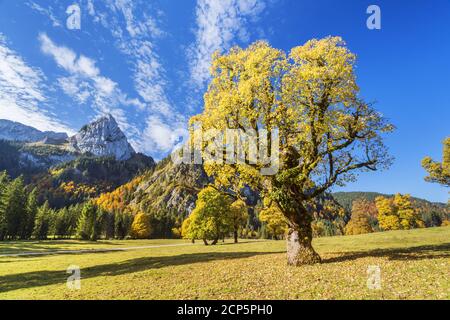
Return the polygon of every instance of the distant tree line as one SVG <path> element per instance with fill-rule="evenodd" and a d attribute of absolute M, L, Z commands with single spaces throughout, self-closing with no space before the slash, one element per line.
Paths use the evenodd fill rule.
<path fill-rule="evenodd" d="M 274 203 L 264 198 L 250 211 L 243 200 L 232 198 L 216 189 L 208 187 L 199 192 L 195 208 L 189 216 L 183 218 L 176 212 L 161 212 L 150 214 L 123 204 L 124 198 L 132 198 L 134 187 L 139 184 L 141 178 L 136 178 L 113 192 L 85 202 L 58 209 L 51 208 L 49 202 L 39 203 L 38 189 L 25 185 L 22 175 L 12 180 L 5 171 L 0 176 L 0 240 L 55 239 L 63 239 L 76 238 L 86 240 L 109 239 L 182 238 L 203 240 L 206 244 L 215 244 L 221 239 L 231 236 L 237 242 L 237 238 L 251 238 L 284 239 L 287 228 L 286 219 Z M 361 198 L 353 201 L 350 212 L 328 200 L 324 200 L 320 205 L 316 204 L 309 209 L 315 211 L 312 225 L 314 237 L 359 234 L 379 231 L 431 227 L 450 224 L 448 210 L 435 211 L 417 204 L 410 196 L 397 194 L 393 197 L 376 197 L 373 201 Z"/>
<path fill-rule="evenodd" d="M 351 212 L 351 218 L 345 227 L 345 234 L 349 235 L 369 233 L 379 231 L 399 230 L 450 225 L 450 217 L 448 209 L 440 211 L 422 211 L 420 207 L 416 207 L 411 199 L 410 195 L 397 194 L 393 197 L 386 197 L 380 196 L 371 201 L 362 198 L 353 201 Z"/>

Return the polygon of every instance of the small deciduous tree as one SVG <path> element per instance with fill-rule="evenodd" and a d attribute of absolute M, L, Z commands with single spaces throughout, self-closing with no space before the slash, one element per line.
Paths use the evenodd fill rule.
<path fill-rule="evenodd" d="M 345 227 L 345 235 L 351 235 L 364 234 L 373 232 L 370 222 L 369 217 L 376 214 L 374 212 L 370 212 L 372 208 L 368 200 L 362 199 L 358 199 L 353 202 L 352 207 L 351 218 Z"/>
<path fill-rule="evenodd" d="M 181 229 L 181 235 L 183 239 L 189 239 L 193 241 L 191 242 L 195 242 L 195 237 L 194 239 L 193 235 L 190 230 L 191 219 L 189 216 L 182 222 Z"/>
<path fill-rule="evenodd" d="M 184 224 L 185 231 L 183 231 L 184 237 L 191 239 L 202 239 L 207 246 L 208 240 L 212 240 L 212 245 L 217 244 L 219 238 L 231 230 L 230 215 L 230 211 L 231 199 L 226 195 L 212 187 L 208 186 L 199 192 L 195 207 L 188 219 L 190 219 L 188 223 Z"/>
<path fill-rule="evenodd" d="M 131 226 L 131 237 L 135 238 L 136 239 L 144 239 L 149 238 L 150 235 L 152 230 L 151 229 L 151 223 L 149 215 L 141 212 L 137 214 L 136 214 L 133 220 L 133 222 Z"/>

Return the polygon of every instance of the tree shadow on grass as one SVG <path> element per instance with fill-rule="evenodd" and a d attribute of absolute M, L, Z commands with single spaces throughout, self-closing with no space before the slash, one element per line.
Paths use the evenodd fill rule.
<path fill-rule="evenodd" d="M 219 242 L 218 245 L 222 246 L 226 246 L 230 245 L 234 246 L 244 244 L 255 243 L 259 243 L 268 242 L 268 240 L 241 240 L 236 243 L 232 242 Z"/>
<path fill-rule="evenodd" d="M 117 243 L 113 241 L 105 240 L 100 241 L 96 242 L 95 241 L 67 240 L 46 240 L 42 241 L 28 240 L 23 240 L 19 241 L 8 241 L 0 242 L 0 254 L 11 254 L 31 252 L 36 252 L 55 249 L 62 250 L 71 250 L 71 246 L 76 247 L 73 250 L 82 249 L 77 246 L 82 245 L 88 245 L 94 247 L 100 245 L 109 245 L 113 246 L 120 245 L 124 245 L 121 243 Z M 62 249 L 61 246 L 68 246 Z"/>
<path fill-rule="evenodd" d="M 225 260 L 238 259 L 261 255 L 280 253 L 281 252 L 229 252 L 227 253 L 215 252 L 213 253 L 206 253 L 184 254 L 172 256 L 152 257 L 147 257 L 132 259 L 126 261 L 115 263 L 94 266 L 81 269 L 81 279 L 91 278 L 101 276 L 115 276 L 130 273 L 138 272 L 151 269 L 157 269 L 165 267 L 208 262 L 216 260 Z M 0 292 L 5 292 L 25 288 L 37 287 L 55 284 L 65 284 L 69 275 L 64 269 L 60 271 L 38 271 L 19 274 L 15 274 L 0 276 Z"/>
<path fill-rule="evenodd" d="M 365 251 L 351 252 L 340 252 L 338 257 L 325 258 L 321 261 L 324 263 L 332 263 L 350 261 L 361 258 L 372 257 L 385 257 L 391 260 L 423 260 L 427 259 L 450 258 L 450 242 L 437 245 L 428 245 L 404 248 L 384 249 L 377 249 Z"/>

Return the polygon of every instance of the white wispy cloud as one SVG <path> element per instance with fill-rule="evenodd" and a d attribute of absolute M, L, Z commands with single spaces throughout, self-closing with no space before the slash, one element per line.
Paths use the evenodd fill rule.
<path fill-rule="evenodd" d="M 73 98 L 80 104 L 85 104 L 91 96 L 89 83 L 85 81 L 81 81 L 76 77 L 71 76 L 67 77 L 62 77 L 58 78 L 58 86 L 62 89 L 64 93 Z"/>
<path fill-rule="evenodd" d="M 44 8 L 35 2 L 31 1 L 26 4 L 32 9 L 43 15 L 49 19 L 52 23 L 53 27 L 61 27 L 62 25 L 60 21 L 56 16 L 53 11 L 53 9 L 50 5 L 48 8 Z"/>
<path fill-rule="evenodd" d="M 130 64 L 135 91 L 139 96 L 143 104 L 142 109 L 145 113 L 145 122 L 139 137 L 135 137 L 131 139 L 134 146 L 139 150 L 150 153 L 170 151 L 176 144 L 180 137 L 186 135 L 186 119 L 172 104 L 166 91 L 168 84 L 165 69 L 157 52 L 157 44 L 159 40 L 167 35 L 161 26 L 160 18 L 164 15 L 160 10 L 154 9 L 152 5 L 145 1 L 117 0 L 109 0 L 104 2 L 107 9 L 103 10 L 99 7 L 94 7 L 87 3 L 95 22 L 99 23 L 110 31 L 115 40 L 116 47 L 126 56 L 126 60 Z"/>
<path fill-rule="evenodd" d="M 187 140 L 188 134 L 185 122 L 173 123 L 168 123 L 155 114 L 147 119 L 147 125 L 142 135 L 142 139 L 137 143 L 143 150 L 158 150 L 162 152 L 169 152 L 173 150 L 181 143 Z"/>
<path fill-rule="evenodd" d="M 87 5 L 86 5 L 89 15 L 94 16 L 95 16 L 96 12 L 95 13 L 95 8 L 94 4 L 92 0 L 87 0 Z"/>
<path fill-rule="evenodd" d="M 72 129 L 63 123 L 53 114 L 49 110 L 45 108 L 47 100 L 44 87 L 45 77 L 40 69 L 31 67 L 26 63 L 22 57 L 9 47 L 5 37 L 0 32 L 0 118 L 20 122 L 24 124 L 29 125 L 41 130 L 64 131 L 70 134 L 74 132 Z"/>
<path fill-rule="evenodd" d="M 191 79 L 198 88 L 203 88 L 206 84 L 210 77 L 209 69 L 211 62 L 211 55 L 216 51 L 223 51 L 228 49 L 238 40 L 245 43 L 249 41 L 250 33 L 247 26 L 250 22 L 255 21 L 264 9 L 267 4 L 262 0 L 198 0 L 196 10 L 196 21 L 197 25 L 196 34 L 196 40 L 189 52 L 190 67 Z"/>
<path fill-rule="evenodd" d="M 158 26 L 156 19 L 151 16 L 150 12 L 144 10 L 149 6 L 139 6 L 139 12 L 136 6 L 139 2 L 128 0 L 110 0 L 106 2 L 110 10 L 115 14 L 109 21 L 109 27 L 116 40 L 116 44 L 119 50 L 127 56 L 133 72 L 133 79 L 136 91 L 147 104 L 147 106 L 151 111 L 164 114 L 166 116 L 174 116 L 174 111 L 165 91 L 167 83 L 166 73 L 164 68 L 161 64 L 156 49 L 155 41 L 166 33 Z"/>
<path fill-rule="evenodd" d="M 83 55 L 75 53 L 72 49 L 61 45 L 57 45 L 54 41 L 49 38 L 47 34 L 41 33 L 38 38 L 40 42 L 42 52 L 52 57 L 58 66 L 68 72 L 69 76 L 63 76 L 58 79 L 58 84 L 63 91 L 80 103 L 90 102 L 92 106 L 98 114 L 103 114 L 110 113 L 115 117 L 122 129 L 131 133 L 135 133 L 136 129 L 127 121 L 126 113 L 122 106 L 133 106 L 138 108 L 142 108 L 141 102 L 135 99 L 131 99 L 121 90 L 116 82 L 102 75 L 99 69 L 96 65 L 96 61 Z"/>

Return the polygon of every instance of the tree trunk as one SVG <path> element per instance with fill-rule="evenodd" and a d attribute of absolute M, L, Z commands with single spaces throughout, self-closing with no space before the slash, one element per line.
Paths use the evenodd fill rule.
<path fill-rule="evenodd" d="M 203 239 L 204 244 L 207 245 L 208 245 L 208 243 L 206 239 Z"/>
<path fill-rule="evenodd" d="M 236 230 L 234 230 L 234 243 L 238 243 L 238 231 Z"/>
<path fill-rule="evenodd" d="M 288 226 L 289 224 L 288 233 L 286 238 L 287 244 L 287 251 L 288 265 L 295 266 L 315 264 L 321 262 L 321 258 L 312 247 L 312 229 L 311 225 L 312 219 L 312 215 L 296 197 L 290 199 L 286 197 L 280 208 L 288 220 Z"/>
<path fill-rule="evenodd" d="M 319 263 L 321 262 L 320 256 L 316 253 L 311 244 L 311 238 L 310 233 L 307 229 L 297 228 L 295 229 L 290 227 L 288 231 L 287 240 L 287 249 L 288 265 L 296 266 Z M 310 225 L 308 229 L 311 229 Z"/>
<path fill-rule="evenodd" d="M 216 245 L 219 239 L 218 237 L 216 238 L 215 238 L 211 244 L 212 245 Z"/>

